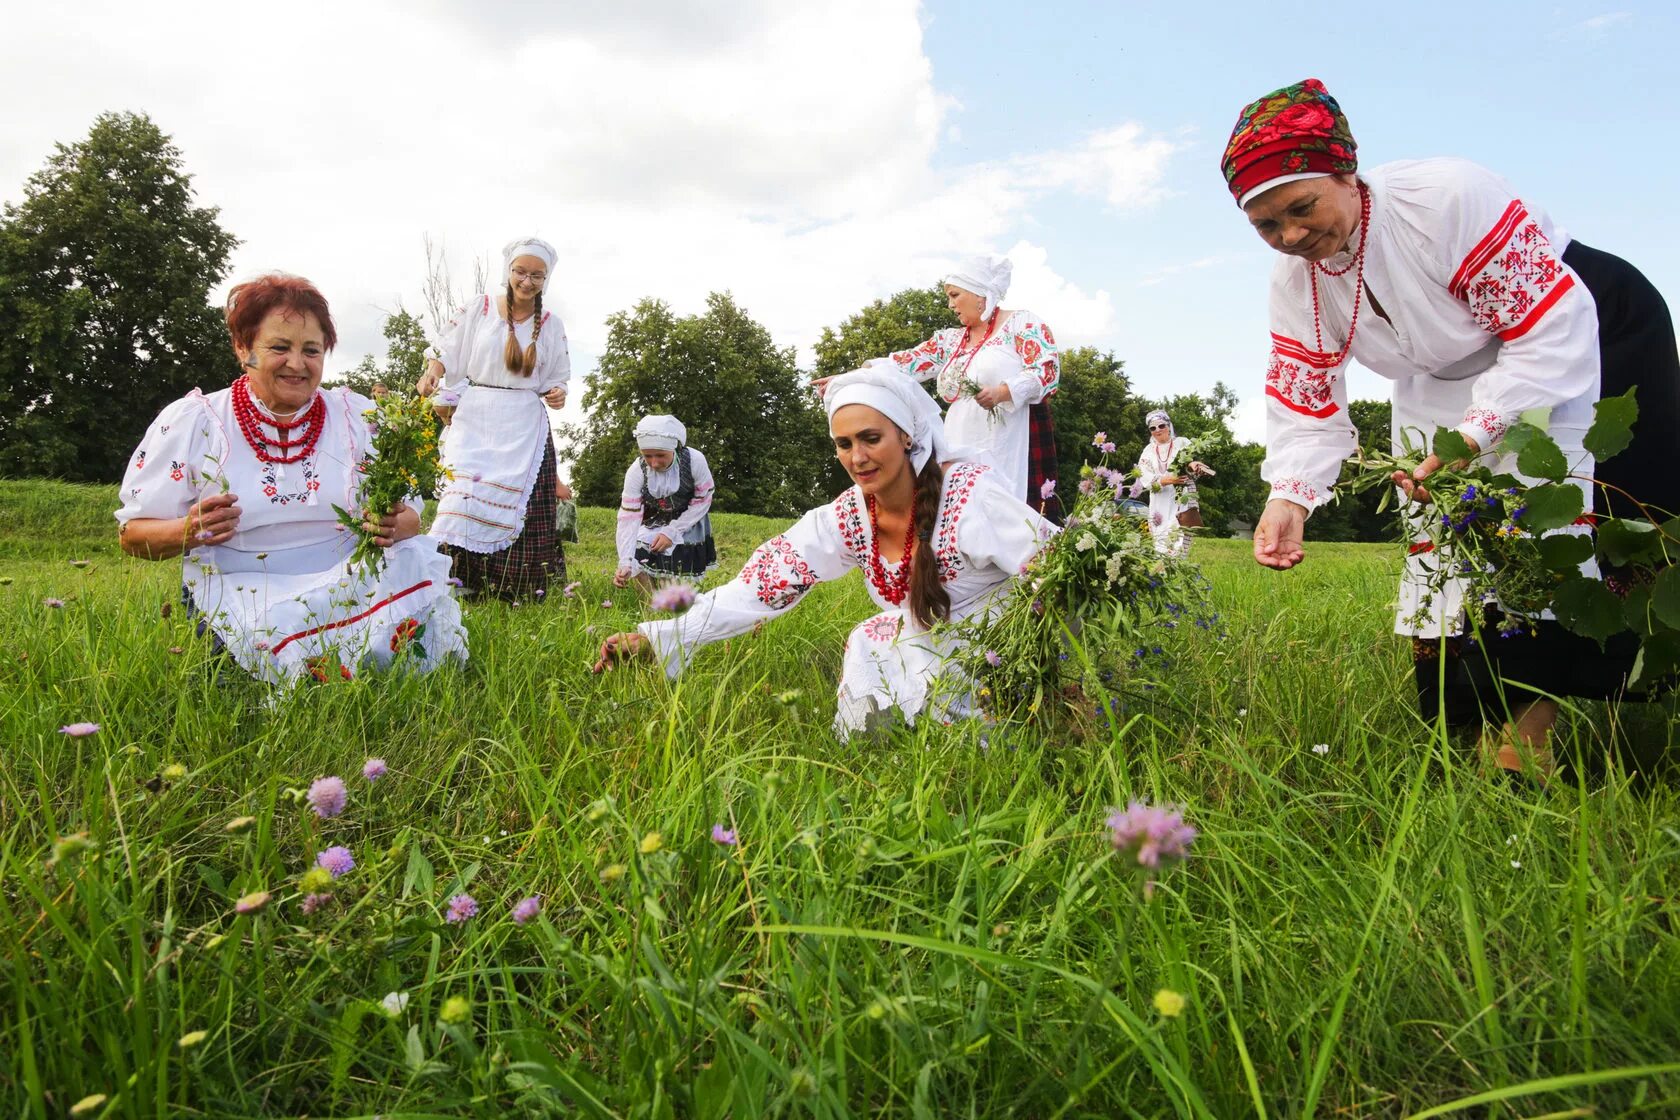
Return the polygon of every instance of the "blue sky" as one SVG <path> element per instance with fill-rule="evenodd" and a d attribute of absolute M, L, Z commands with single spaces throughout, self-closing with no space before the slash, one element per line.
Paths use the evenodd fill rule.
<path fill-rule="evenodd" d="M 1248 230 L 1219 179 L 1218 160 L 1232 121 L 1244 101 L 1301 77 L 1319 76 L 1348 112 L 1363 164 L 1446 154 L 1472 159 L 1501 173 L 1577 238 L 1635 262 L 1674 303 L 1680 302 L 1680 236 L 1671 212 L 1680 181 L 1680 163 L 1671 138 L 1680 135 L 1680 5 L 1626 7 L 1502 3 L 1314 4 L 1057 4 L 1040 9 L 936 0 L 925 40 L 936 86 L 961 101 L 936 158 L 956 164 L 998 155 L 1015 144 L 1058 144 L 1117 120 L 1133 120 L 1179 141 L 1161 182 L 1170 196 L 1148 209 L 1116 212 L 1097 202 L 1060 196 L 1042 200 L 1020 231 L 1048 249 L 1055 270 L 1087 289 L 1108 289 L 1118 321 L 1107 339 L 1145 392 L 1204 387 L 1222 377 L 1247 400 L 1256 396 L 1265 358 L 1265 285 L 1272 255 Z M 1359 395 L 1382 395 L 1382 380 L 1361 371 L 1354 382 Z"/>

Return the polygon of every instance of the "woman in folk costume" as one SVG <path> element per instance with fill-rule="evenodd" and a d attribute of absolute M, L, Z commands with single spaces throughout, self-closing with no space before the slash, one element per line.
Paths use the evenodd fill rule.
<path fill-rule="evenodd" d="M 1549 433 L 1563 450 L 1589 504 L 1618 513 L 1633 513 L 1592 485 L 1595 461 L 1581 446 L 1597 400 L 1638 385 L 1639 419 L 1632 447 L 1597 469 L 1597 477 L 1665 508 L 1676 508 L 1677 479 L 1662 445 L 1680 422 L 1680 362 L 1668 310 L 1652 285 L 1630 264 L 1572 239 L 1543 210 L 1522 200 L 1508 182 L 1473 162 L 1443 158 L 1398 162 L 1360 171 L 1346 117 L 1319 81 L 1308 80 L 1267 95 L 1243 109 L 1223 158 L 1226 183 L 1257 234 L 1282 254 L 1270 283 L 1272 353 L 1266 384 L 1269 429 L 1263 474 L 1272 491 L 1253 540 L 1258 563 L 1286 569 L 1303 559 L 1302 528 L 1310 512 L 1324 502 L 1356 440 L 1341 372 L 1349 356 L 1394 382 L 1394 433 L 1455 428 L 1477 453 L 1496 457 L 1495 470 L 1515 472 L 1514 456 L 1501 453 L 1500 438 L 1526 409 L 1550 408 Z M 1553 700 L 1519 700 L 1535 693 L 1604 697 L 1624 689 L 1633 647 L 1608 652 L 1545 618 L 1533 636 L 1486 637 L 1485 652 L 1453 658 L 1463 620 L 1462 592 L 1425 600 L 1430 554 L 1410 556 L 1402 582 L 1396 630 L 1413 638 L 1420 699 L 1427 715 L 1437 710 L 1438 656 L 1449 656 L 1447 709 L 1473 717 L 1478 693 L 1472 671 L 1487 667 L 1512 683 L 1512 723 L 1492 746 L 1498 766 L 1517 771 L 1530 758 L 1543 774 L 1552 766 L 1544 743 L 1558 711 Z M 1441 465 L 1431 454 L 1414 478 L 1421 479 Z M 1409 496 L 1416 480 L 1397 476 L 1396 483 Z"/>
<path fill-rule="evenodd" d="M 656 576 L 699 577 L 717 561 L 709 516 L 716 486 L 703 453 L 686 445 L 686 428 L 672 415 L 649 415 L 633 429 L 640 455 L 626 471 L 617 526 L 617 549 L 619 565 L 613 582 L 623 588 L 633 577 L 647 589 Z"/>
<path fill-rule="evenodd" d="M 361 510 L 359 467 L 372 450 L 371 401 L 343 387 L 320 390 L 324 359 L 337 339 L 327 303 L 315 287 L 300 277 L 270 274 L 232 288 L 224 310 L 233 350 L 244 371 L 228 388 L 207 394 L 195 390 L 163 409 L 148 430 L 126 472 L 118 512 L 121 546 L 127 554 L 153 560 L 182 557 L 185 600 L 239 665 L 265 682 L 280 683 L 309 673 L 322 680 L 389 665 L 405 652 L 404 665 L 423 670 L 466 656 L 466 637 L 448 583 L 449 562 L 420 531 L 420 498 L 413 497 L 363 524 L 386 550 L 377 572 L 351 573 L 345 565 L 358 540 L 340 524 L 333 507 Z"/>
<path fill-rule="evenodd" d="M 875 367 L 832 378 L 824 398 L 836 454 L 855 484 L 832 503 L 810 511 L 788 530 L 760 546 L 736 579 L 699 597 L 689 612 L 672 619 L 642 623 L 636 633 L 614 635 L 603 644 L 596 672 L 627 656 L 655 659 L 675 678 L 703 645 L 752 630 L 757 623 L 786 614 L 816 585 L 861 568 L 879 613 L 853 628 L 843 655 L 835 728 L 840 737 L 878 724 L 895 709 L 909 722 L 930 709 L 942 719 L 974 712 L 968 686 L 949 661 L 961 649 L 956 638 L 937 623 L 959 622 L 1000 602 L 1023 565 L 1055 530 L 1037 512 L 997 482 L 995 470 L 974 462 L 940 462 L 947 452 L 936 403 L 897 370 Z M 942 674 L 950 687 L 934 689 Z"/>
<path fill-rule="evenodd" d="M 951 445 L 973 450 L 975 460 L 994 467 L 999 485 L 1059 522 L 1062 508 L 1056 494 L 1057 458 L 1054 427 L 1049 401 L 1059 385 L 1059 357 L 1051 328 L 1030 311 L 1001 309 L 1013 272 L 1009 259 L 982 255 L 971 258 L 943 280 L 947 302 L 961 326 L 941 330 L 918 346 L 869 363 L 889 363 L 921 381 L 934 380 L 939 396 L 949 404 L 944 423 Z"/>
<path fill-rule="evenodd" d="M 1152 537 L 1158 552 L 1180 558 L 1188 554 L 1190 539 L 1186 529 L 1202 525 L 1194 476 L 1207 470 L 1201 463 L 1191 462 L 1188 474 L 1182 475 L 1172 469 L 1173 459 L 1191 442 L 1186 438 L 1176 436 L 1167 412 L 1155 409 L 1146 416 L 1149 438 L 1140 453 L 1137 465 L 1140 484 L 1149 488 L 1149 514 Z"/>
<path fill-rule="evenodd" d="M 514 599 L 545 595 L 549 579 L 564 580 L 565 564 L 555 524 L 557 464 L 546 410 L 563 406 L 571 369 L 565 332 L 559 317 L 543 308 L 543 289 L 558 260 L 555 249 L 546 242 L 529 237 L 509 243 L 503 250 L 507 279 L 503 294 L 481 294 L 458 311 L 433 346 L 418 392 L 430 396 L 441 387 L 439 411 L 450 425 L 443 443 L 443 459 L 454 477 L 440 495 L 431 534 L 443 542 L 466 589 Z"/>

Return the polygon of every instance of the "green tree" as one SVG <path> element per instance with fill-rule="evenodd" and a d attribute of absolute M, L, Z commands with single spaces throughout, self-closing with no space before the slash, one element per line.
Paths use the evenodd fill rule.
<path fill-rule="evenodd" d="M 1100 460 L 1100 451 L 1092 443 L 1096 432 L 1110 433 L 1138 430 L 1142 426 L 1143 402 L 1133 394 L 1122 360 L 1092 347 L 1078 347 L 1061 351 L 1060 385 L 1051 403 L 1056 431 L 1059 488 L 1065 506 L 1070 509 L 1083 465 Z"/>
<path fill-rule="evenodd" d="M 906 289 L 885 300 L 877 300 L 845 320 L 838 329 L 825 327 L 814 349 L 816 358 L 815 377 L 833 376 L 858 368 L 867 360 L 914 347 L 940 330 L 958 325 L 949 309 L 943 289 L 937 286 L 929 289 Z"/>
<path fill-rule="evenodd" d="M 571 483 L 584 504 L 617 505 L 626 466 L 636 453 L 632 433 L 637 420 L 649 413 L 671 413 L 687 426 L 690 444 L 705 453 L 717 483 L 716 508 L 726 511 L 789 517 L 829 498 L 824 463 L 831 460 L 822 411 L 797 370 L 793 348 L 776 348 L 767 330 L 749 317 L 727 293 L 712 293 L 704 314 L 677 318 L 663 301 L 645 298 L 632 311 L 616 313 L 608 319 L 608 338 L 597 369 L 586 376 L 582 402 L 589 415 L 582 425 L 567 425 L 561 433 L 573 460 Z"/>
<path fill-rule="evenodd" d="M 1253 524 L 1264 504 L 1266 488 L 1259 480 L 1258 465 L 1264 453 L 1260 445 L 1236 440 L 1228 424 L 1238 402 L 1236 394 L 1222 382 L 1216 382 L 1210 394 L 1188 393 L 1139 401 L 1135 420 L 1128 416 L 1128 425 L 1109 429 L 1111 438 L 1121 449 L 1123 462 L 1134 463 L 1148 439 L 1144 421 L 1148 411 L 1159 408 L 1170 414 L 1176 435 L 1210 442 L 1202 461 L 1217 472 L 1215 477 L 1198 483 L 1198 500 L 1207 531 L 1218 536 L 1230 536 L 1235 522 Z"/>
<path fill-rule="evenodd" d="M 429 338 L 423 322 L 399 305 L 397 310 L 386 317 L 383 327 L 383 334 L 388 343 L 385 363 L 381 367 L 371 355 L 365 355 L 356 366 L 340 375 L 341 381 L 356 392 L 370 396 L 375 383 L 383 383 L 392 393 L 412 395 L 416 383 L 424 371 Z"/>
<path fill-rule="evenodd" d="M 1393 503 L 1387 512 L 1378 514 L 1377 507 L 1383 495 L 1383 488 L 1374 488 L 1357 495 L 1340 493 L 1336 500 L 1317 509 L 1308 522 L 1307 535 L 1314 540 L 1380 542 L 1397 539 L 1398 529 Z M 1354 400 L 1349 403 L 1348 413 L 1358 432 L 1359 445 L 1364 448 L 1388 449 L 1391 445 L 1392 404 L 1385 400 Z M 1351 468 L 1344 467 L 1344 477 L 1351 473 Z"/>
<path fill-rule="evenodd" d="M 196 386 L 216 387 L 229 381 L 235 369 L 218 309 L 211 306 L 208 293 L 223 277 L 236 240 L 217 223 L 218 209 L 198 206 L 178 148 L 144 114 L 112 113 L 98 116 L 85 139 L 57 150 L 26 183 L 22 203 L 7 205 L 0 221 L 0 474 L 54 476 L 80 481 L 117 481 L 145 429 L 164 404 Z"/>

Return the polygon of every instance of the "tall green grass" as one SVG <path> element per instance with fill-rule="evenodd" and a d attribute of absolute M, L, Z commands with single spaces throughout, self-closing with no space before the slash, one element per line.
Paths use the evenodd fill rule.
<path fill-rule="evenodd" d="M 1680 1110 L 1680 802 L 1669 783 L 1631 774 L 1622 743 L 1659 754 L 1673 739 L 1674 705 L 1572 711 L 1564 725 L 1576 777 L 1543 797 L 1488 780 L 1467 744 L 1443 741 L 1410 711 L 1410 660 L 1387 630 L 1396 559 L 1386 547 L 1319 546 L 1296 572 L 1259 572 L 1239 542 L 1197 542 L 1229 636 L 1163 634 L 1172 661 L 1152 690 L 1132 689 L 1113 720 L 1067 719 L 1056 734 L 923 724 L 878 742 L 838 746 L 827 731 L 842 639 L 869 608 L 857 578 L 816 590 L 791 618 L 710 651 L 676 684 L 648 671 L 588 674 L 597 639 L 637 619 L 635 596 L 610 588 L 610 511 L 584 511 L 575 600 L 468 607 L 472 662 L 422 678 L 359 679 L 272 696 L 214 661 L 177 608 L 178 567 L 119 557 L 108 489 L 0 482 L 0 709 L 0 1113 L 57 1118 L 94 1093 L 93 1116 L 1088 1116 L 1191 1117 L 1676 1115 Z M 1106 845 L 1104 808 L 1134 799 L 1179 803 L 1202 836 L 1148 897 Z M 297 878 L 328 843 L 350 846 L 358 863 L 312 918 L 299 913 Z M 777 525 L 716 517 L 727 572 Z M 298 798 L 326 773 L 351 784 L 346 814 L 321 822 Z M 450 895 L 473 894 L 481 913 L 458 926 L 441 920 Z M 508 907 L 531 892 L 545 896 L 540 918 L 519 927 Z M 260 914 L 235 916 L 234 900 L 260 888 L 273 894 Z M 83 832 L 92 849 L 53 860 L 55 839 Z M 372 786 L 358 775 L 365 757 L 384 757 L 391 773 Z M 1176 1019 L 1151 1005 L 1163 987 L 1188 1001 Z M 71 740 L 56 729 L 82 719 L 103 725 L 97 736 Z M 711 842 L 713 823 L 737 830 L 737 849 Z M 461 1022 L 441 1021 L 452 996 L 471 1003 Z M 395 1018 L 379 1005 L 393 991 L 409 997 Z"/>

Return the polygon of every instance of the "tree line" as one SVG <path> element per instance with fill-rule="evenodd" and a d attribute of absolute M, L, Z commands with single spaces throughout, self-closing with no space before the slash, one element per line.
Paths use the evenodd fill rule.
<path fill-rule="evenodd" d="M 0 211 L 0 475 L 109 483 L 120 479 L 130 452 L 159 408 L 194 387 L 217 388 L 229 379 L 229 351 L 211 290 L 225 278 L 237 239 L 220 225 L 218 208 L 199 205 L 178 148 L 144 113 L 110 113 L 98 116 L 84 140 L 60 145 L 25 185 L 22 200 Z M 719 510 L 787 517 L 829 499 L 844 486 L 844 475 L 828 447 L 824 415 L 807 381 L 916 344 L 952 322 L 941 288 L 935 287 L 909 289 L 870 304 L 821 334 L 809 372 L 725 291 L 709 294 L 703 312 L 680 317 L 663 301 L 649 297 L 609 318 L 607 343 L 595 369 L 581 378 L 586 420 L 561 429 L 573 487 L 586 504 L 616 505 L 625 467 L 635 454 L 632 427 L 647 412 L 669 412 L 682 419 L 714 470 Z M 1126 461 L 1142 449 L 1147 411 L 1165 407 L 1181 435 L 1212 437 L 1218 478 L 1200 489 L 1204 518 L 1215 533 L 1257 518 L 1267 495 L 1258 473 L 1263 447 L 1236 439 L 1228 424 L 1238 398 L 1228 387 L 1156 398 L 1139 395 L 1116 355 L 1088 346 L 1063 350 L 1060 389 L 1053 402 L 1064 499 L 1070 500 L 1082 466 L 1097 459 L 1091 433 L 1106 430 Z M 400 307 L 385 318 L 385 359 L 368 355 L 342 377 L 362 393 L 381 380 L 394 391 L 412 391 L 431 332 L 422 319 Z M 1382 540 L 1393 535 L 1371 497 L 1338 502 L 1314 515 L 1313 535 L 1320 540 Z M 1357 400 L 1349 409 L 1365 445 L 1387 444 L 1389 403 Z M 435 331 L 450 283 L 434 268 L 426 286 Z"/>

